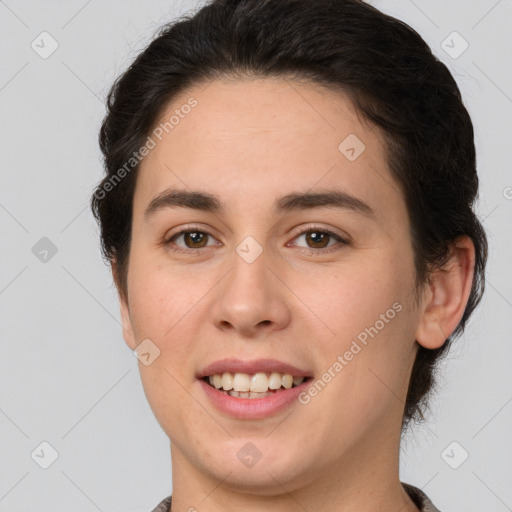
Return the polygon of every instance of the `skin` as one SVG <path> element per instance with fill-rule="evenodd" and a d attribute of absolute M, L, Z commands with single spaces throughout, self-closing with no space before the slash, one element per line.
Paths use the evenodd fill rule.
<path fill-rule="evenodd" d="M 199 104 L 152 149 L 141 164 L 134 196 L 132 234 L 127 284 L 128 299 L 120 293 L 124 340 L 133 351 L 147 337 L 160 349 L 160 355 L 148 366 L 139 363 L 144 390 L 155 416 L 170 439 L 173 475 L 173 510 L 260 511 L 270 507 L 277 511 L 418 511 L 399 482 L 400 429 L 407 388 L 418 344 L 432 349 L 441 346 L 460 321 L 469 295 L 474 263 L 473 243 L 465 237 L 456 242 L 445 273 L 438 272 L 419 292 L 420 301 L 414 302 L 415 275 L 407 209 L 400 188 L 389 172 L 384 141 L 378 129 L 362 121 L 344 94 L 280 78 L 212 82 L 195 86 L 174 99 L 162 116 L 163 121 L 192 96 Z M 208 401 L 195 376 L 202 367 L 229 356 L 244 359 L 275 358 L 309 371 L 318 379 L 349 348 L 353 340 L 397 302 L 404 308 L 306 405 L 295 403 L 282 412 L 261 420 L 240 420 L 221 413 Z M 340 189 L 362 199 L 376 211 L 374 217 L 346 209 L 320 208 L 275 214 L 273 202 L 286 193 Z M 177 207 L 167 208 L 144 220 L 144 211 L 152 199 L 170 187 L 218 194 L 226 209 L 215 213 Z M 349 161 L 337 147 L 350 134 L 356 134 L 367 148 L 355 161 Z M 249 265 L 235 249 L 249 235 L 262 247 L 262 254 Z M 316 232 L 328 229 L 351 241 L 347 246 L 332 238 L 320 246 L 304 234 L 313 222 Z M 250 469 L 241 463 L 236 454 L 248 441 L 256 445 L 263 457 Z M 208 237 L 201 243 L 182 236 L 167 246 L 164 242 L 192 223 Z M 189 253 L 172 252 L 172 248 L 189 249 Z"/>

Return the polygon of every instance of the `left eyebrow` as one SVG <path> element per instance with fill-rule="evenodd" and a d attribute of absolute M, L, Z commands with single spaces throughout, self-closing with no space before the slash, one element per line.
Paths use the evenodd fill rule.
<path fill-rule="evenodd" d="M 320 208 L 334 208 L 358 212 L 375 218 L 375 210 L 364 201 L 344 191 L 328 189 L 324 191 L 291 193 L 277 199 L 274 205 L 274 212 L 279 213 Z M 151 200 L 144 213 L 145 221 L 162 209 L 177 207 L 186 208 L 215 213 L 224 211 L 224 206 L 220 198 L 216 195 L 200 191 L 193 191 L 178 189 L 168 189 Z"/>
<path fill-rule="evenodd" d="M 325 191 L 302 193 L 294 193 L 283 196 L 276 201 L 275 208 L 276 212 L 288 212 L 296 210 L 303 210 L 317 208 L 332 208 L 349 210 L 364 214 L 371 217 L 375 217 L 375 211 L 372 207 L 362 200 L 346 192 L 337 190 L 325 190 Z"/>

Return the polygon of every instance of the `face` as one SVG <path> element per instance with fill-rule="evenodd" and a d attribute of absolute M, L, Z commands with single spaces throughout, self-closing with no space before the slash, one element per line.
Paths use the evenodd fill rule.
<path fill-rule="evenodd" d="M 139 364 L 144 390 L 157 419 L 172 441 L 173 462 L 224 481 L 224 485 L 242 485 L 270 494 L 293 489 L 328 475 L 342 464 L 355 475 L 367 461 L 377 464 L 386 456 L 395 457 L 407 387 L 416 349 L 414 338 L 420 316 L 413 302 L 415 277 L 408 217 L 403 195 L 388 169 L 384 141 L 377 129 L 364 123 L 344 94 L 286 80 L 268 78 L 249 81 L 218 81 L 188 90 L 172 102 L 162 117 L 163 123 L 179 110 L 179 121 L 153 138 L 156 143 L 141 164 L 134 196 L 132 234 L 127 282 L 129 302 L 121 302 L 125 340 L 132 350 L 145 339 L 149 364 Z M 245 390 L 252 384 L 255 395 L 232 396 L 216 388 L 221 384 Z"/>

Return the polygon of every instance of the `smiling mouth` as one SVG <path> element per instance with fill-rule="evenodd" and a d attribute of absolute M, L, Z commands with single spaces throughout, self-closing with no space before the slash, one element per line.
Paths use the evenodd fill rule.
<path fill-rule="evenodd" d="M 237 398 L 264 398 L 295 387 L 310 379 L 306 377 L 295 377 L 290 374 L 275 372 L 260 372 L 252 374 L 244 373 L 237 373 L 223 372 L 225 373 L 207 376 L 202 379 L 212 387 L 218 391 L 230 396 Z"/>

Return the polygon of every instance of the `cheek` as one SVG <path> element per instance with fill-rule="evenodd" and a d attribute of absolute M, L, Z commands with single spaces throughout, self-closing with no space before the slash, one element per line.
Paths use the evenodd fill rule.
<path fill-rule="evenodd" d="M 173 365 L 173 360 L 162 353 L 149 367 L 139 365 L 142 384 L 147 401 L 160 425 L 169 434 L 180 432 L 180 425 L 190 425 L 197 421 L 197 409 L 194 405 L 189 394 L 183 392 L 184 376 L 179 373 L 180 365 Z"/>
<path fill-rule="evenodd" d="M 190 273 L 171 273 L 160 264 L 151 262 L 151 255 L 141 255 L 135 254 L 130 263 L 129 286 L 131 318 L 135 333 L 140 337 L 146 337 L 153 340 L 160 346 L 169 339 L 175 339 L 174 334 L 182 330 L 186 322 L 181 322 L 193 309 L 197 305 L 204 294 L 203 285 L 191 278 Z M 183 336 L 179 336 L 176 341 L 183 340 Z"/>
<path fill-rule="evenodd" d="M 309 297 L 307 303 L 311 310 L 317 312 L 322 324 L 328 327 L 327 335 L 316 341 L 321 348 L 318 352 L 320 362 L 319 371 L 334 374 L 333 385 L 323 399 L 339 405 L 333 409 L 334 415 L 344 415 L 348 412 L 356 417 L 373 411 L 378 415 L 382 410 L 382 404 L 394 399 L 393 390 L 402 389 L 404 380 L 408 375 L 412 348 L 415 317 L 411 308 L 412 296 L 410 292 L 413 281 L 412 260 L 408 262 L 407 258 L 399 259 L 390 252 L 376 252 L 372 255 L 342 266 L 328 276 L 320 270 L 302 281 L 302 289 L 297 291 L 297 295 Z"/>
<path fill-rule="evenodd" d="M 331 332 L 329 339 L 346 340 L 356 336 L 366 328 L 378 322 L 380 328 L 383 321 L 391 320 L 385 324 L 395 323 L 397 305 L 393 310 L 393 304 L 398 303 L 402 306 L 411 285 L 406 269 L 400 270 L 390 265 L 391 257 L 383 261 L 369 258 L 365 261 L 361 257 L 359 260 L 339 266 L 336 270 L 327 272 L 324 268 L 306 272 L 307 277 L 296 281 L 294 287 L 300 297 L 308 298 L 305 302 Z M 381 321 L 381 315 L 386 317 Z"/>

